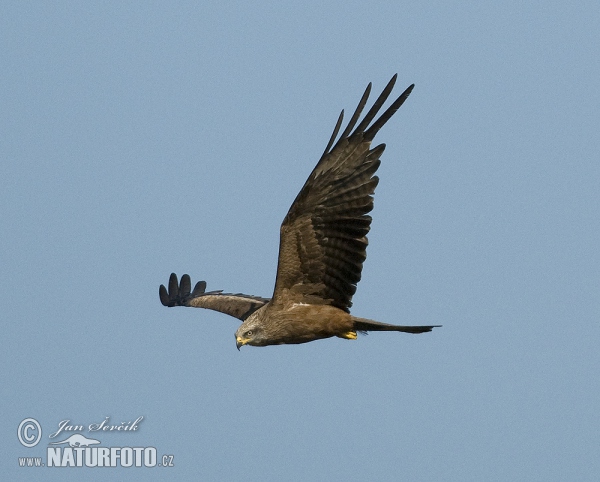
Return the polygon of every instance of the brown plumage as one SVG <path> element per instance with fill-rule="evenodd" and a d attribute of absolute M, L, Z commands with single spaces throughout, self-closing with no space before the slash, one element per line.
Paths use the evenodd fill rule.
<path fill-rule="evenodd" d="M 370 93 L 371 83 L 366 89 L 353 116 L 335 144 L 343 118 L 342 110 L 324 153 L 291 206 L 281 226 L 279 256 L 275 289 L 271 299 L 239 294 L 229 294 L 218 291 L 206 292 L 206 282 L 200 281 L 192 291 L 189 275 L 183 275 L 179 284 L 175 274 L 171 274 L 168 291 L 162 284 L 158 292 L 164 306 L 186 306 L 208 308 L 236 317 L 243 322 L 236 332 L 237 347 L 247 344 L 257 346 L 280 344 L 297 344 L 334 336 L 355 340 L 357 332 L 380 331 L 395 331 L 411 333 L 427 332 L 440 325 L 418 326 L 398 326 L 352 316 L 349 311 L 366 255 L 371 218 L 368 214 L 373 209 L 373 195 L 378 182 L 377 171 L 385 145 L 381 144 L 371 149 L 371 142 L 380 129 L 402 105 L 415 85 L 407 88 L 378 119 L 373 122 L 392 90 L 396 79 L 395 75 L 360 123 L 356 126 Z"/>

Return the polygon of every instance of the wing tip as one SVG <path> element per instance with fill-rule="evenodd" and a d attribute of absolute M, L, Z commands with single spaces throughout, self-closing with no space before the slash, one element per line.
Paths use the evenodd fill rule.
<path fill-rule="evenodd" d="M 168 284 L 168 288 L 161 284 L 159 287 L 159 298 L 162 304 L 167 307 L 181 306 L 185 306 L 189 299 L 204 293 L 206 288 L 206 281 L 201 281 L 197 282 L 192 292 L 191 287 L 191 278 L 187 273 L 182 275 L 180 281 L 175 273 L 171 273 Z"/>

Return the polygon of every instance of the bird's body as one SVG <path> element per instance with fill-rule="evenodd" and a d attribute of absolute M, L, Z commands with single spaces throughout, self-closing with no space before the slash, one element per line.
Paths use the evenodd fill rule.
<path fill-rule="evenodd" d="M 334 145 L 343 117 L 342 112 L 324 153 L 290 208 L 281 226 L 279 256 L 275 289 L 271 299 L 239 294 L 228 294 L 218 291 L 206 292 L 206 282 L 198 282 L 192 292 L 189 275 L 183 275 L 179 284 L 175 274 L 171 274 L 168 291 L 162 284 L 159 291 L 161 302 L 166 306 L 187 306 L 209 308 L 235 317 L 243 321 L 236 333 L 237 347 L 247 344 L 257 346 L 281 344 L 297 344 L 330 337 L 356 339 L 357 332 L 380 331 L 394 331 L 417 333 L 430 331 L 437 325 L 419 326 L 398 326 L 355 317 L 350 314 L 351 300 L 361 276 L 362 265 L 366 258 L 367 234 L 370 228 L 371 218 L 368 214 L 373 208 L 373 195 L 379 179 L 374 175 L 380 164 L 380 157 L 386 146 L 382 144 L 370 149 L 371 142 L 379 130 L 400 107 L 412 90 L 412 85 L 404 91 L 378 119 L 372 122 L 394 87 L 395 75 L 360 123 L 356 126 L 371 90 L 369 85 L 348 125 Z"/>
<path fill-rule="evenodd" d="M 316 305 L 304 303 L 288 303 L 284 306 L 268 303 L 248 317 L 236 332 L 236 341 L 240 346 L 254 338 L 254 346 L 262 346 L 274 344 L 298 344 L 335 336 L 343 338 L 356 338 L 356 332 L 353 327 L 352 316 L 348 313 L 338 308 L 324 304 Z M 260 328 L 265 325 L 270 327 L 268 339 L 263 339 Z M 250 330 L 251 336 L 246 335 Z"/>

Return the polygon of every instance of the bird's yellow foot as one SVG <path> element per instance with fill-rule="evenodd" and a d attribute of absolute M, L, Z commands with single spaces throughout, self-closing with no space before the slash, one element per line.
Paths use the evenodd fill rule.
<path fill-rule="evenodd" d="M 353 340 L 357 339 L 357 335 L 356 331 L 350 331 L 337 336 L 339 336 L 341 338 L 347 339 L 351 339 Z"/>

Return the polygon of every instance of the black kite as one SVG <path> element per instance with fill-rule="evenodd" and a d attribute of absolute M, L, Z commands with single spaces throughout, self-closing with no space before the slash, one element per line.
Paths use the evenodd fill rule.
<path fill-rule="evenodd" d="M 200 280 L 192 291 L 190 277 L 184 273 L 179 284 L 175 273 L 171 274 L 168 290 L 161 284 L 159 291 L 161 303 L 167 307 L 182 306 L 208 308 L 236 317 L 243 322 L 235 334 L 237 347 L 244 345 L 264 346 L 278 344 L 297 344 L 335 336 L 347 339 L 356 339 L 357 332 L 380 331 L 394 331 L 410 333 L 430 332 L 435 326 L 399 326 L 352 316 L 349 311 L 366 255 L 371 218 L 368 214 L 373 208 L 373 195 L 379 179 L 374 175 L 380 164 L 380 157 L 385 148 L 384 143 L 370 149 L 374 136 L 400 107 L 413 89 L 414 85 L 409 86 L 378 119 L 373 122 L 392 90 L 396 79 L 395 75 L 360 123 L 356 126 L 370 93 L 371 83 L 367 87 L 352 118 L 334 146 L 343 118 L 342 110 L 324 153 L 294 201 L 281 225 L 279 256 L 275 287 L 272 299 L 240 294 L 229 294 L 218 291 L 206 292 L 206 282 Z"/>

